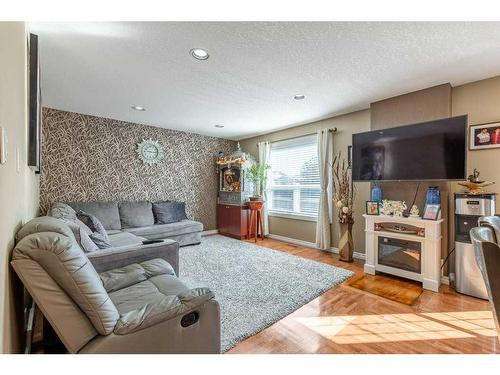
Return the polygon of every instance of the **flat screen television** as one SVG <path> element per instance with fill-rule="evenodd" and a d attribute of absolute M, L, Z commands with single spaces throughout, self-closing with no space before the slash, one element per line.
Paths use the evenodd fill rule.
<path fill-rule="evenodd" d="M 353 135 L 352 158 L 352 176 L 354 181 L 410 181 L 433 180 L 463 180 L 466 176 L 466 143 L 467 115 L 403 126 L 360 133 Z"/>

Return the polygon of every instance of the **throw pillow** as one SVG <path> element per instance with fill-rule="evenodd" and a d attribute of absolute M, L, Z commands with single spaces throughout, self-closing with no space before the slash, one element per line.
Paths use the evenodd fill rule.
<path fill-rule="evenodd" d="M 92 240 L 86 230 L 71 221 L 63 219 L 59 219 L 66 223 L 72 231 L 78 244 L 82 249 L 83 251 L 88 252 L 93 252 L 99 250 L 99 248 Z"/>
<path fill-rule="evenodd" d="M 100 249 L 103 249 L 112 247 L 111 243 L 109 242 L 109 238 L 106 236 L 105 238 L 101 233 L 95 232 L 91 234 L 90 233 L 89 237 L 94 244 Z"/>
<path fill-rule="evenodd" d="M 92 235 L 93 234 L 88 234 L 84 231 L 80 229 L 80 245 L 86 253 L 87 252 L 91 252 L 99 250 L 100 248 L 91 237 Z"/>
<path fill-rule="evenodd" d="M 76 241 L 83 251 L 88 252 L 92 252 L 100 249 L 94 242 L 93 242 L 89 236 L 92 232 L 89 227 L 77 218 L 76 211 L 68 205 L 60 202 L 56 202 L 51 208 L 48 215 L 56 218 L 64 222 L 72 231 L 74 235 Z"/>
<path fill-rule="evenodd" d="M 92 232 L 89 236 L 92 241 L 101 249 L 112 247 L 111 246 L 108 235 L 102 224 L 97 217 L 93 215 L 80 210 L 76 214 L 78 219 L 82 221 L 85 225 L 89 227 Z"/>
<path fill-rule="evenodd" d="M 58 202 L 53 204 L 48 215 L 67 222 L 72 222 L 83 229 L 87 234 L 93 233 L 92 230 L 80 220 L 77 217 L 76 211 L 71 207 L 64 203 Z"/>
<path fill-rule="evenodd" d="M 166 201 L 168 202 L 159 202 L 153 203 L 153 211 L 155 218 L 156 224 L 167 224 L 181 221 L 187 219 L 187 216 L 185 210 L 185 202 Z"/>

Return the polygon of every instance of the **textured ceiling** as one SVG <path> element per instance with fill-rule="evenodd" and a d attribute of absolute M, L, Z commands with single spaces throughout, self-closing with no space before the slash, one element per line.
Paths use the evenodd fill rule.
<path fill-rule="evenodd" d="M 301 22 L 294 23 L 248 22 L 187 22 L 133 23 L 32 23 L 29 28 L 40 36 L 43 106 L 232 139 L 239 139 L 368 107 L 370 102 L 447 82 L 457 85 L 500 74 L 500 23 L 405 23 L 333 22 L 329 23 Z M 188 54 L 192 47 L 202 47 L 209 51 L 210 59 L 198 62 Z M 144 113 L 131 110 L 131 105 L 142 105 L 148 109 Z M 297 101 L 292 98 L 296 94 L 306 94 L 306 100 Z M 223 129 L 214 128 L 215 123 L 225 125 Z"/>

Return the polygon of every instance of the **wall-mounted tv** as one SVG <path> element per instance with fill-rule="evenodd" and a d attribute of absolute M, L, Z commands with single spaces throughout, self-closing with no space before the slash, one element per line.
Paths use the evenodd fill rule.
<path fill-rule="evenodd" d="M 409 181 L 432 180 L 463 180 L 466 176 L 466 145 L 467 115 L 415 124 L 360 133 L 353 135 L 352 160 L 352 176 L 354 181 Z"/>

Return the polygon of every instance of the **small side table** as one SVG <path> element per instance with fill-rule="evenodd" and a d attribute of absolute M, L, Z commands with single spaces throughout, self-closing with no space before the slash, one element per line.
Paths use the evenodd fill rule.
<path fill-rule="evenodd" d="M 264 240 L 263 220 L 262 216 L 262 212 L 264 205 L 264 201 L 249 201 L 248 206 L 250 210 L 250 219 L 248 222 L 248 239 L 251 239 L 252 235 L 252 229 L 253 231 L 253 235 L 256 243 L 259 236 L 259 227 L 260 229 L 260 238 Z"/>

